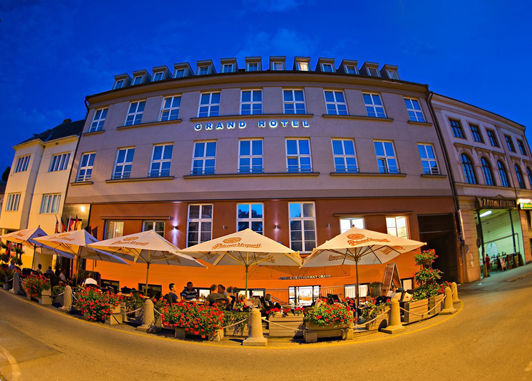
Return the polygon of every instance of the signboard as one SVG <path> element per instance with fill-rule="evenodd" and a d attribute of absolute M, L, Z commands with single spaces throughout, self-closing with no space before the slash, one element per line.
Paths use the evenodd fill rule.
<path fill-rule="evenodd" d="M 195 131 L 208 130 L 231 130 L 236 128 L 240 129 L 244 129 L 248 126 L 246 121 L 230 121 L 226 122 L 218 121 L 220 122 L 197 123 L 193 126 Z M 297 128 L 301 127 L 305 128 L 309 128 L 310 126 L 309 122 L 305 120 L 258 120 L 256 126 L 263 129 L 267 127 L 272 129 L 281 128 Z"/>
<path fill-rule="evenodd" d="M 477 198 L 477 205 L 478 209 L 505 209 L 514 208 L 518 205 L 515 199 L 495 198 Z"/>
<path fill-rule="evenodd" d="M 518 204 L 520 209 L 523 210 L 532 210 L 532 200 L 530 199 L 523 199 L 521 198 L 517 200 L 517 204 Z"/>
<path fill-rule="evenodd" d="M 392 285 L 392 281 L 395 287 L 401 287 L 401 282 L 396 263 L 389 263 L 391 264 L 387 264 L 384 272 L 383 283 L 383 294 L 386 295 L 391 289 Z"/>

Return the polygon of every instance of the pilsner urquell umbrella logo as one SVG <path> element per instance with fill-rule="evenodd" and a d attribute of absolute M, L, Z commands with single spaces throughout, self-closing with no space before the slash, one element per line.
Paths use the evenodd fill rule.
<path fill-rule="evenodd" d="M 123 239 L 123 241 L 127 242 L 134 241 L 138 239 L 138 237 L 134 236 L 132 237 L 128 237 Z"/>
<path fill-rule="evenodd" d="M 223 240 L 224 243 L 236 243 L 242 240 L 241 239 L 240 237 L 231 237 L 233 238 L 228 238 Z"/>

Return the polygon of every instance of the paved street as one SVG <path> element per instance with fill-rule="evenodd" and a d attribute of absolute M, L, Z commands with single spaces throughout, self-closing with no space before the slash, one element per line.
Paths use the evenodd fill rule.
<path fill-rule="evenodd" d="M 406 333 L 393 336 L 382 334 L 367 336 L 349 344 L 332 343 L 313 345 L 274 346 L 267 348 L 246 348 L 235 345 L 224 347 L 184 342 L 116 329 L 109 329 L 100 324 L 89 323 L 44 309 L 21 298 L 0 290 L 0 378 L 11 380 L 177 380 L 298 379 L 429 380 L 532 380 L 532 330 L 530 326 L 532 315 L 532 264 L 459 288 L 464 307 L 459 314 L 448 319 L 442 317 L 409 327 Z"/>

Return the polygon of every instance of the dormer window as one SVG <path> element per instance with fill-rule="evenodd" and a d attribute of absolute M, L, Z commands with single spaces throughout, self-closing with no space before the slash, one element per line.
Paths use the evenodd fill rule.
<path fill-rule="evenodd" d="M 308 62 L 299 62 L 297 63 L 298 67 L 298 70 L 303 71 L 309 71 L 309 66 Z"/>
<path fill-rule="evenodd" d="M 399 80 L 400 79 L 398 74 L 397 71 L 393 70 L 387 70 L 388 77 L 391 79 Z"/>
<path fill-rule="evenodd" d="M 114 89 L 118 89 L 122 88 L 124 84 L 124 80 L 120 80 L 116 81 L 114 88 Z"/>
<path fill-rule="evenodd" d="M 346 74 L 358 74 L 358 71 L 355 65 L 346 65 L 344 66 Z"/>
<path fill-rule="evenodd" d="M 273 62 L 272 65 L 272 70 L 276 71 L 280 71 L 284 70 L 284 67 L 283 62 Z"/>
<path fill-rule="evenodd" d="M 223 64 L 222 71 L 222 73 L 229 73 L 233 72 L 233 64 Z"/>
<path fill-rule="evenodd" d="M 368 75 L 374 77 L 380 77 L 380 74 L 377 68 L 371 67 L 366 67 Z"/>
<path fill-rule="evenodd" d="M 322 65 L 322 71 L 325 72 L 334 72 L 333 65 L 329 63 L 325 63 L 323 64 Z"/>
<path fill-rule="evenodd" d="M 180 69 L 176 70 L 175 74 L 175 78 L 180 78 L 185 77 L 186 72 L 185 69 Z"/>
<path fill-rule="evenodd" d="M 259 66 L 258 62 L 251 62 L 247 64 L 247 71 L 259 71 Z"/>
<path fill-rule="evenodd" d="M 141 83 L 142 79 L 142 76 L 136 76 L 133 81 L 133 85 L 137 85 Z"/>
<path fill-rule="evenodd" d="M 207 66 L 200 66 L 198 69 L 198 75 L 205 75 L 209 74 L 209 67 Z"/>
<path fill-rule="evenodd" d="M 152 81 L 159 81 L 163 79 L 163 72 L 158 72 L 154 74 Z"/>

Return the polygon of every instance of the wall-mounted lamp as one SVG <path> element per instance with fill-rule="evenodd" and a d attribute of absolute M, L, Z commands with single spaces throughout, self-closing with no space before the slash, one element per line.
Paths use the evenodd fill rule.
<path fill-rule="evenodd" d="M 173 228 L 174 230 L 178 230 L 178 226 L 176 224 Z"/>
<path fill-rule="evenodd" d="M 329 224 L 328 222 L 327 227 L 330 228 L 331 226 L 330 222 Z"/>
<path fill-rule="evenodd" d="M 275 224 L 275 229 L 278 230 L 279 229 L 279 225 L 277 224 Z"/>

